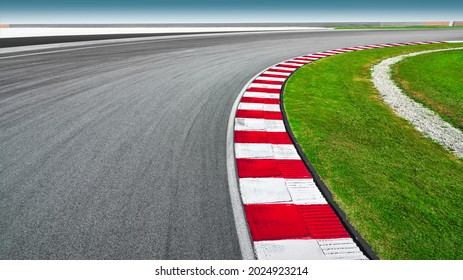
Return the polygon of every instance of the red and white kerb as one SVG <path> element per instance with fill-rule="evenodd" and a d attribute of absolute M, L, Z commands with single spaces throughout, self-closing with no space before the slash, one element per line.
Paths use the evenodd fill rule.
<path fill-rule="evenodd" d="M 280 95 L 283 84 L 290 74 L 302 66 L 322 58 L 347 52 L 377 48 L 423 44 L 430 44 L 439 42 L 414 42 L 409 43 L 360 46 L 315 53 L 290 59 L 270 67 L 253 80 L 242 96 L 236 113 L 234 131 L 235 155 L 240 191 L 245 213 L 255 252 L 257 259 L 367 259 L 347 231 L 314 182 L 311 175 L 292 142 L 284 124 L 280 107 Z"/>

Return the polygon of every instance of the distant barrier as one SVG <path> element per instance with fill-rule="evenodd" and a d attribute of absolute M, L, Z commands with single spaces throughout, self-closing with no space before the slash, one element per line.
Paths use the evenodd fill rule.
<path fill-rule="evenodd" d="M 132 28 L 138 27 L 141 28 L 147 28 L 151 27 L 156 28 L 168 28 L 191 27 L 319 27 L 342 26 L 453 26 L 462 26 L 463 21 L 430 21 L 428 22 L 311 22 L 283 23 L 285 22 L 277 23 L 189 23 L 169 23 L 161 24 L 163 23 L 153 24 L 9 24 L 1 24 L 0 27 L 21 28 Z"/>
<path fill-rule="evenodd" d="M 424 26 L 451 26 L 451 21 L 434 21 L 430 22 L 426 22 L 425 21 Z"/>

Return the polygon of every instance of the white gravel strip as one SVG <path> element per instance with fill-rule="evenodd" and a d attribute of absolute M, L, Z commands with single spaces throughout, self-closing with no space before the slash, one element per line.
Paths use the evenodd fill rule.
<path fill-rule="evenodd" d="M 391 66 L 405 58 L 433 52 L 453 50 L 461 50 L 463 47 L 458 48 L 444 49 L 417 52 L 409 54 L 393 57 L 382 61 L 372 68 L 372 77 L 374 85 L 376 86 L 385 102 L 400 116 L 411 122 L 417 129 L 432 139 L 440 143 L 455 154 L 458 158 L 463 158 L 463 132 L 453 126 L 441 118 L 434 112 L 413 100 L 404 94 L 391 78 Z"/>

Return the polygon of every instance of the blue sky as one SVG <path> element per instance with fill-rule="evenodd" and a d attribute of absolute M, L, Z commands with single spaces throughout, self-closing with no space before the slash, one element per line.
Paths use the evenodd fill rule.
<path fill-rule="evenodd" d="M 387 21 L 440 20 L 463 20 L 463 0 L 443 0 L 439 1 L 419 0 L 396 0 L 374 1 L 357 0 L 343 1 L 339 0 L 323 1 L 304 0 L 256 1 L 232 0 L 227 1 L 213 0 L 170 0 L 166 1 L 146 0 L 84 0 L 76 1 L 54 0 L 5 0 L 0 5 L 0 22 L 5 23 L 145 23 L 168 22 L 285 22 L 336 21 Z"/>

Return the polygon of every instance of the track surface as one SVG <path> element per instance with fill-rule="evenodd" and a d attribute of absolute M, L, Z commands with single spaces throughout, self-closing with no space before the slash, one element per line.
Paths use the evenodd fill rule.
<path fill-rule="evenodd" d="M 241 259 L 228 190 L 226 167 L 226 144 L 227 124 L 233 103 L 245 83 L 259 71 L 279 61 L 306 53 L 350 46 L 379 43 L 426 40 L 462 40 L 463 30 L 422 30 L 418 31 L 342 31 L 232 35 L 202 38 L 175 39 L 11 58 L 0 61 L 0 259 Z"/>

